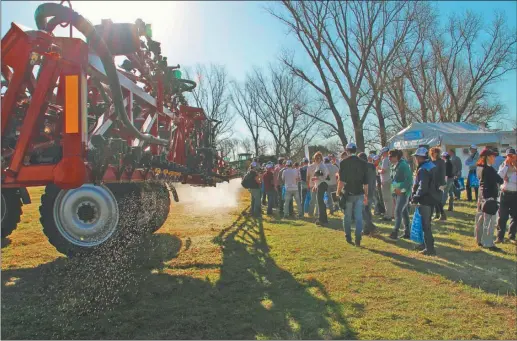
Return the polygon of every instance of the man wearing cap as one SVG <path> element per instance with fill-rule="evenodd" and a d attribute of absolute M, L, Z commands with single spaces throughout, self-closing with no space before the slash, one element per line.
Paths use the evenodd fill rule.
<path fill-rule="evenodd" d="M 298 184 L 298 187 L 301 204 L 302 216 L 304 212 L 304 205 L 307 195 L 308 189 L 307 176 L 307 172 L 309 163 L 308 159 L 304 157 L 302 161 L 302 165 L 299 170 L 300 176 L 300 180 Z"/>
<path fill-rule="evenodd" d="M 466 187 L 467 197 L 467 201 L 471 202 L 472 200 L 472 193 L 471 189 L 470 180 L 473 173 L 476 177 L 477 162 L 479 159 L 479 154 L 477 151 L 477 146 L 475 145 L 471 145 L 470 148 L 470 153 L 471 153 L 465 162 L 465 164 L 468 168 L 469 170 L 468 174 Z M 475 197 L 477 203 L 478 200 L 478 187 L 474 187 Z"/>
<path fill-rule="evenodd" d="M 268 163 L 266 166 L 266 171 L 263 176 L 263 184 L 265 192 L 267 196 L 267 214 L 269 215 L 273 214 L 273 208 L 276 203 L 276 191 L 274 181 L 273 167 L 274 167 L 272 163 Z"/>
<path fill-rule="evenodd" d="M 434 240 L 431 228 L 431 222 L 432 208 L 440 202 L 441 197 L 441 193 L 438 189 L 438 185 L 436 181 L 437 176 L 436 172 L 437 168 L 433 162 L 428 157 L 428 150 L 424 147 L 419 147 L 413 156 L 415 157 L 417 165 L 417 171 L 412 189 L 411 202 L 416 205 L 419 205 L 418 209 L 421 216 L 422 228 L 424 236 L 424 244 L 419 246 L 420 252 L 425 255 L 435 255 Z"/>
<path fill-rule="evenodd" d="M 293 168 L 293 164 L 291 160 L 287 160 L 286 165 L 287 167 L 283 170 L 282 175 L 282 179 L 285 185 L 284 212 L 284 218 L 287 218 L 289 215 L 289 205 L 292 200 L 296 201 L 296 205 L 298 210 L 298 216 L 299 218 L 303 217 L 303 209 L 301 208 L 300 199 L 298 193 L 298 188 L 299 174 L 298 170 Z"/>
<path fill-rule="evenodd" d="M 343 222 L 346 240 L 348 243 L 352 244 L 351 232 L 352 218 L 352 214 L 355 221 L 355 245 L 360 247 L 363 224 L 363 206 L 368 203 L 368 174 L 367 163 L 361 159 L 356 155 L 357 147 L 354 143 L 350 143 L 346 146 L 346 150 L 349 156 L 340 163 L 338 190 L 339 195 L 345 195 L 346 199 Z"/>
<path fill-rule="evenodd" d="M 384 203 L 385 213 L 383 220 L 388 221 L 393 220 L 393 198 L 391 194 L 391 186 L 390 167 L 390 163 L 388 155 L 389 150 L 388 146 L 381 149 L 381 159 L 380 163 L 378 167 L 378 172 L 380 176 L 382 195 Z"/>
<path fill-rule="evenodd" d="M 496 243 L 501 243 L 504 241 L 504 237 L 506 230 L 506 223 L 510 217 L 509 236 L 510 241 L 514 243 L 516 242 L 517 228 L 517 154 L 515 149 L 509 148 L 506 152 L 506 160 L 501 166 L 498 172 L 499 176 L 505 181 L 501 187 L 499 215 L 497 230 L 497 238 Z"/>

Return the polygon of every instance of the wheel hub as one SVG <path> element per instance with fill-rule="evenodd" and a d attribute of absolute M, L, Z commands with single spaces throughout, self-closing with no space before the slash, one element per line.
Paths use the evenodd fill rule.
<path fill-rule="evenodd" d="M 84 247 L 93 247 L 101 244 L 108 240 L 116 230 L 119 219 L 119 211 L 117 201 L 114 195 L 106 186 L 102 185 L 86 184 L 76 189 L 60 191 L 55 200 L 53 213 L 56 226 L 62 236 L 72 244 Z"/>
<path fill-rule="evenodd" d="M 84 223 L 92 223 L 97 217 L 98 213 L 97 209 L 93 203 L 89 202 L 84 202 L 79 205 L 76 213 L 79 219 Z"/>

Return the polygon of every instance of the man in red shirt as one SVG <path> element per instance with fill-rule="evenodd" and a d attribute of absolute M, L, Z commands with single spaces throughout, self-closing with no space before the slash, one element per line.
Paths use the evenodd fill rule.
<path fill-rule="evenodd" d="M 276 190 L 274 178 L 273 168 L 273 164 L 266 164 L 266 171 L 263 176 L 264 189 L 267 196 L 268 207 L 267 208 L 267 214 L 269 215 L 273 214 L 273 208 L 276 204 Z"/>

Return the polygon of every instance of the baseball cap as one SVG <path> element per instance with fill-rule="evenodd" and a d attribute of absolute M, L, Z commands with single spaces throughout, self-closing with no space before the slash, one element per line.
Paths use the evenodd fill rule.
<path fill-rule="evenodd" d="M 516 150 L 513 148 L 508 148 L 506 151 L 506 155 L 517 155 Z"/>
<path fill-rule="evenodd" d="M 426 157 L 428 152 L 427 148 L 423 147 L 419 147 L 415 152 L 413 155 L 413 156 L 417 156 Z"/>
<path fill-rule="evenodd" d="M 357 149 L 357 148 L 356 144 L 351 142 L 352 143 L 348 143 L 346 146 L 347 151 L 348 150 L 353 149 Z"/>
<path fill-rule="evenodd" d="M 291 160 L 287 160 L 286 163 L 287 166 L 292 166 L 292 164 L 293 164 Z"/>
<path fill-rule="evenodd" d="M 449 154 L 448 152 L 443 152 L 442 155 L 442 157 L 446 157 L 450 155 Z"/>
<path fill-rule="evenodd" d="M 470 146 L 470 149 L 478 149 L 477 145 L 473 144 Z"/>
<path fill-rule="evenodd" d="M 329 157 L 325 157 L 323 158 L 324 162 L 326 162 L 330 161 Z"/>
<path fill-rule="evenodd" d="M 273 164 L 268 163 L 267 165 L 266 163 L 266 169 L 272 169 L 274 167 Z"/>
<path fill-rule="evenodd" d="M 375 161 L 376 161 L 380 159 L 380 156 L 379 155 L 375 155 L 371 158 Z"/>
<path fill-rule="evenodd" d="M 252 162 L 251 165 L 252 168 L 255 168 L 259 165 L 255 162 Z"/>
<path fill-rule="evenodd" d="M 381 154 L 389 151 L 389 147 L 383 147 L 380 151 Z"/>
<path fill-rule="evenodd" d="M 485 148 L 481 151 L 480 156 L 484 156 L 497 155 L 497 153 L 493 151 L 494 150 L 487 148 Z"/>

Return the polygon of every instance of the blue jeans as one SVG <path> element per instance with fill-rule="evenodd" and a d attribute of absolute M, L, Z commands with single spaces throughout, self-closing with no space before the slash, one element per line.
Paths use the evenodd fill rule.
<path fill-rule="evenodd" d="M 298 183 L 298 189 L 301 202 L 301 204 L 302 216 L 304 212 L 305 213 L 304 209 L 306 197 L 307 197 L 308 190 L 309 190 L 306 182 L 305 181 L 301 181 L 299 182 Z"/>
<path fill-rule="evenodd" d="M 354 215 L 355 225 L 356 225 L 355 234 L 356 239 L 360 240 L 362 232 L 363 226 L 363 203 L 364 195 L 351 195 L 347 197 L 344 213 L 343 223 L 345 232 L 345 237 L 350 240 L 351 236 L 352 214 Z"/>
<path fill-rule="evenodd" d="M 452 210 L 454 199 L 454 195 L 453 191 L 454 185 L 454 180 L 452 179 L 447 179 L 446 186 L 446 187 L 443 192 L 442 202 L 442 206 L 444 206 L 445 205 L 447 200 L 447 196 L 449 196 L 449 206 Z"/>
<path fill-rule="evenodd" d="M 303 209 L 301 205 L 300 204 L 300 200 L 297 189 L 288 189 L 290 190 L 286 190 L 285 194 L 284 211 L 284 217 L 288 217 L 289 215 L 289 206 L 293 199 L 293 197 L 295 202 L 296 200 L 296 203 L 298 211 L 298 215 L 299 217 L 303 217 Z M 293 210 L 294 212 L 294 208 L 293 206 Z"/>
<path fill-rule="evenodd" d="M 397 233 L 399 232 L 402 221 L 403 220 L 405 226 L 404 230 L 404 234 L 408 236 L 410 235 L 410 220 L 408 207 L 409 205 L 409 195 L 407 194 L 395 195 L 395 223 L 394 232 Z"/>
<path fill-rule="evenodd" d="M 253 189 L 249 189 L 249 190 L 251 194 L 251 202 L 250 213 L 255 216 L 260 216 L 261 214 L 261 189 L 259 188 L 251 188 Z"/>

